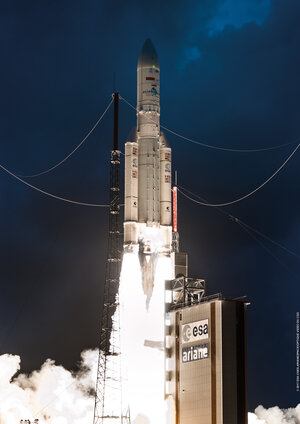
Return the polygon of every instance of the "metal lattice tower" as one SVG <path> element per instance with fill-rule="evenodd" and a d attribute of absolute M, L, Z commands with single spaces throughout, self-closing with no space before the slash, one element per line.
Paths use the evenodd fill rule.
<path fill-rule="evenodd" d="M 108 250 L 106 268 L 101 326 L 98 365 L 93 424 L 122 424 L 130 422 L 129 411 L 124 412 L 122 402 L 122 387 L 121 364 L 119 308 L 118 300 L 119 282 L 120 278 L 122 245 L 120 227 L 120 157 L 121 153 L 118 149 L 118 116 L 119 94 L 114 92 L 114 145 L 110 157 L 110 188 L 109 227 Z"/>

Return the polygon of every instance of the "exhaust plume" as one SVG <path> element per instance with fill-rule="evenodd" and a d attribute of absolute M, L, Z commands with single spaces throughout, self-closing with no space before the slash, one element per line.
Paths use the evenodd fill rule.
<path fill-rule="evenodd" d="M 281 409 L 277 406 L 266 409 L 261 405 L 260 405 L 255 409 L 255 413 L 248 413 L 248 423 L 251 424 L 300 424 L 300 403 L 295 408 Z"/>
<path fill-rule="evenodd" d="M 5 354 L 0 356 L 0 424 L 17 424 L 23 419 L 33 420 L 38 418 L 40 423 L 55 424 L 85 424 L 92 421 L 93 416 L 94 398 L 93 392 L 95 386 L 96 370 L 98 354 L 96 350 L 82 351 L 79 371 L 75 374 L 58 365 L 51 359 L 46 360 L 38 371 L 33 371 L 30 375 L 20 374 L 16 378 L 12 378 L 20 369 L 20 357 L 16 355 Z"/>
<path fill-rule="evenodd" d="M 14 379 L 14 375 L 20 370 L 20 357 L 16 355 L 5 354 L 0 356 L 0 424 L 19 424 L 20 420 L 28 419 L 32 421 L 39 417 L 39 424 L 85 424 L 92 423 L 94 403 L 94 392 L 98 354 L 97 350 L 82 351 L 80 366 L 77 373 L 70 372 L 61 366 L 55 365 L 54 361 L 50 359 L 46 360 L 39 370 L 33 371 L 30 375 L 20 374 Z M 249 424 L 300 424 L 300 402 L 295 408 L 281 409 L 276 406 L 267 409 L 260 405 L 256 408 L 254 413 L 248 413 Z M 152 424 L 148 417 L 140 414 L 136 421 L 140 424 Z"/>

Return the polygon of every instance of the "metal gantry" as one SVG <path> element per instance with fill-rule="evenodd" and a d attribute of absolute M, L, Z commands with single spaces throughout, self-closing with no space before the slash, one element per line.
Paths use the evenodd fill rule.
<path fill-rule="evenodd" d="M 99 351 L 93 424 L 108 424 L 112 423 L 116 424 L 129 423 L 129 413 L 127 409 L 124 413 L 122 402 L 122 385 L 121 364 L 120 331 L 118 295 L 121 266 L 122 244 L 120 226 L 120 157 L 121 153 L 118 148 L 118 112 L 119 94 L 114 92 L 114 145 L 110 157 L 110 187 L 109 226 L 108 249 L 104 289 Z"/>
<path fill-rule="evenodd" d="M 170 312 L 171 310 L 200 303 L 203 298 L 204 298 L 205 294 L 206 287 L 204 279 L 193 278 L 189 278 L 182 275 L 172 280 L 165 280 L 165 287 L 166 291 L 170 293 L 171 297 L 166 305 L 166 312 Z"/>

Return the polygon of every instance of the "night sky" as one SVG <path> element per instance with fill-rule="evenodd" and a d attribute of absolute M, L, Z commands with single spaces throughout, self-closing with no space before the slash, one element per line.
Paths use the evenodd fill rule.
<path fill-rule="evenodd" d="M 46 169 L 60 160 L 76 146 L 93 125 L 109 103 L 113 89 L 113 73 L 116 72 L 116 86 L 122 96 L 136 105 L 136 66 L 139 53 L 146 38 L 150 37 L 158 51 L 161 73 L 161 124 L 186 136 L 212 145 L 242 149 L 267 147 L 300 140 L 300 4 L 298 0 L 270 0 L 116 1 L 106 2 L 93 0 L 29 1 L 13 0 L 1 4 L 0 29 L 1 61 L 0 75 L 1 87 L 0 106 L 1 164 L 18 174 L 31 174 Z M 101 299 L 105 270 L 108 223 L 108 209 L 69 205 L 36 192 L 0 171 L 0 250 L 1 289 L 0 304 L 0 352 L 21 355 L 23 373 L 36 369 L 49 357 L 68 368 L 76 368 L 81 350 L 98 346 Z M 300 396 L 296 391 L 296 312 L 300 310 L 300 260 L 252 232 L 252 236 L 219 210 L 197 205 L 179 196 L 179 226 L 181 249 L 189 253 L 190 276 L 205 278 L 209 294 L 220 292 L 229 297 L 247 296 L 251 304 L 248 308 L 248 353 L 249 411 L 258 405 L 290 407 L 297 405 Z M 257 153 L 236 153 L 206 149 L 166 133 L 173 151 L 174 167 L 178 172 L 180 185 L 211 202 L 225 202 L 244 195 L 267 179 L 291 153 L 298 143 L 275 150 Z M 266 186 L 250 198 L 223 209 L 292 251 L 300 255 L 300 183 L 299 178 L 300 150 L 286 167 Z M 83 202 L 108 203 L 109 153 L 112 146 L 112 130 L 113 114 L 111 109 L 89 139 L 68 161 L 52 172 L 27 181 L 54 194 Z M 135 112 L 122 102 L 120 108 L 120 135 L 121 151 L 131 127 L 135 125 Z"/>

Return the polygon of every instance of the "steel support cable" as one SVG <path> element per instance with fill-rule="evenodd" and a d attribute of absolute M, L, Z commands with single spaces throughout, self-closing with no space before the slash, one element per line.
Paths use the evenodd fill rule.
<path fill-rule="evenodd" d="M 283 245 L 277 242 L 259 231 L 247 224 L 245 222 L 220 208 L 221 207 L 216 207 L 217 210 L 224 215 L 229 217 L 232 221 L 242 225 L 246 227 L 251 231 L 252 231 L 268 241 L 279 247 L 294 256 L 300 259 L 300 255 L 292 251 Z M 195 197 L 197 197 L 201 200 L 205 202 L 207 200 L 203 198 L 188 190 L 184 187 L 179 185 L 176 187 L 180 188 Z"/>
<path fill-rule="evenodd" d="M 299 139 L 295 141 L 286 143 L 279 145 L 268 147 L 256 149 L 238 149 L 228 148 L 210 145 L 192 139 L 184 136 L 169 129 L 168 128 L 161 125 L 162 128 L 172 134 L 178 137 L 187 141 L 207 148 L 223 151 L 242 153 L 251 153 L 269 151 L 274 150 L 291 145 L 295 144 L 300 141 L 299 140 Z"/>
<path fill-rule="evenodd" d="M 247 232 L 250 237 L 252 238 L 274 258 L 278 263 L 282 266 L 292 275 L 298 279 L 300 279 L 300 276 L 297 274 L 283 263 L 276 255 L 274 255 L 272 251 L 265 246 L 258 238 L 247 229 L 247 227 L 242 224 L 241 221 L 237 220 L 238 225 Z"/>
<path fill-rule="evenodd" d="M 228 202 L 212 204 L 213 203 L 208 203 L 202 202 L 192 198 L 179 189 L 177 190 L 184 196 L 190 200 L 194 202 L 203 206 L 212 207 L 219 207 L 231 205 L 239 202 L 249 197 L 254 194 L 263 187 L 277 175 L 281 169 L 285 166 L 295 153 L 298 149 L 300 145 L 299 143 L 297 146 L 288 157 L 281 165 L 270 177 L 257 187 L 253 190 L 245 195 L 237 199 Z"/>
<path fill-rule="evenodd" d="M 107 204 L 98 204 L 81 202 L 64 198 L 45 191 L 29 183 L 18 176 L 11 171 L 6 168 L 2 165 L 0 163 L 0 168 L 13 177 L 24 184 L 33 189 L 45 195 L 58 200 L 64 201 L 64 202 L 83 206 L 96 207 L 109 207 L 109 205 Z"/>
<path fill-rule="evenodd" d="M 295 144 L 299 142 L 299 139 L 295 141 L 281 144 L 279 145 L 268 147 L 256 149 L 240 149 L 228 148 L 217 146 L 215 146 L 198 141 L 182 135 L 162 125 L 160 125 L 163 129 L 176 136 L 187 141 L 201 146 L 206 148 L 223 151 L 242 153 L 251 153 L 269 151 L 274 150 L 291 145 Z M 124 98 L 121 95 L 120 98 L 122 100 L 129 106 L 136 111 L 136 108 L 129 102 Z M 148 120 L 152 121 L 151 119 Z"/>
<path fill-rule="evenodd" d="M 77 379 L 74 379 L 71 383 L 62 390 L 59 394 L 54 397 L 43 407 L 39 410 L 33 414 L 34 417 L 38 416 L 50 405 L 57 399 L 67 390 L 73 385 L 76 383 L 78 383 Z"/>
<path fill-rule="evenodd" d="M 33 416 L 37 416 L 41 414 L 41 412 L 42 412 L 57 399 L 73 385 L 76 383 L 80 383 L 75 376 L 73 381 L 63 389 L 60 393 L 55 396 L 46 404 L 40 409 L 33 414 Z M 93 364 L 96 364 L 97 362 L 98 361 L 94 361 Z"/>
<path fill-rule="evenodd" d="M 217 210 L 224 215 L 229 217 L 232 221 L 236 223 L 253 239 L 264 249 L 282 266 L 291 274 L 300 279 L 300 277 L 275 255 L 274 255 L 272 251 L 265 246 L 251 231 L 255 232 L 269 241 L 273 243 L 284 250 L 297 257 L 300 256 L 293 252 L 277 242 L 268 237 L 246 224 L 238 218 L 224 211 L 220 207 L 216 207 Z M 204 201 L 206 200 L 196 195 L 183 187 L 177 186 L 195 196 L 199 198 Z"/>
<path fill-rule="evenodd" d="M 110 108 L 113 102 L 113 99 L 112 99 L 103 113 L 98 119 L 94 125 L 87 134 L 73 150 L 63 159 L 51 167 L 41 172 L 29 175 L 23 175 L 17 174 L 18 177 L 29 178 L 31 178 L 43 175 L 50 172 L 58 167 L 70 158 L 83 144 L 93 132 L 104 117 Z"/>
<path fill-rule="evenodd" d="M 292 251 L 281 244 L 273 240 L 269 237 L 265 235 L 259 231 L 250 226 L 238 218 L 234 216 L 230 215 L 230 218 L 234 220 L 233 221 L 245 227 L 250 231 L 252 231 L 263 238 L 284 250 L 288 253 L 296 257 L 296 258 L 300 259 L 300 255 Z"/>

